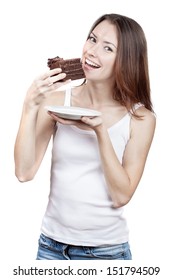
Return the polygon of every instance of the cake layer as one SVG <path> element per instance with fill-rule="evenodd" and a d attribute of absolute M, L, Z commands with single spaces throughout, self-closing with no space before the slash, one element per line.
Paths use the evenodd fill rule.
<path fill-rule="evenodd" d="M 49 58 L 47 64 L 50 69 L 61 68 L 62 70 L 62 72 L 66 73 L 66 77 L 61 81 L 65 81 L 69 79 L 74 80 L 85 78 L 85 75 L 83 70 L 82 65 L 80 58 L 66 59 L 65 61 L 64 59 L 57 56 L 58 57 L 53 58 Z"/>

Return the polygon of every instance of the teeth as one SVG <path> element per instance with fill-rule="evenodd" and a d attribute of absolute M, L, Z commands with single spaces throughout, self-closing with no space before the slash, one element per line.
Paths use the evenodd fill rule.
<path fill-rule="evenodd" d="M 100 67 L 100 66 L 93 62 L 87 59 L 86 58 L 86 63 L 89 65 L 96 67 Z"/>

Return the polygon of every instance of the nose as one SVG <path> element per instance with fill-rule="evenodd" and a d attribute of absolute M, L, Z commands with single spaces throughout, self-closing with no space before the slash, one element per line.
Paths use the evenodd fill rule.
<path fill-rule="evenodd" d="M 91 46 L 90 47 L 87 52 L 88 52 L 89 55 L 95 57 L 97 56 L 99 49 L 99 44 L 95 44 Z"/>

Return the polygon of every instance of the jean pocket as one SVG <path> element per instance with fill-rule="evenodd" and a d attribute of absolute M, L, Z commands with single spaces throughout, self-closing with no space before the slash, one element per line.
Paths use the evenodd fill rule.
<path fill-rule="evenodd" d="M 53 249 L 54 248 L 56 244 L 55 243 L 57 242 L 47 237 L 43 234 L 41 234 L 39 240 L 39 246 L 42 247 L 49 249 Z"/>
<path fill-rule="evenodd" d="M 124 260 L 131 259 L 131 256 L 129 248 L 128 243 L 123 243 L 125 244 L 120 244 L 111 246 L 97 247 L 91 249 L 91 254 L 95 257 L 99 259 L 116 260 Z"/>

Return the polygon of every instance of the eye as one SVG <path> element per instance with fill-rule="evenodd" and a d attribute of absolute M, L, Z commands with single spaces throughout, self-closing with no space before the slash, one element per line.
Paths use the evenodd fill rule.
<path fill-rule="evenodd" d="M 94 36 L 90 35 L 88 38 L 88 40 L 94 43 L 96 43 L 96 38 Z"/>
<path fill-rule="evenodd" d="M 110 46 L 105 46 L 104 49 L 108 52 L 113 52 L 112 48 L 108 47 Z"/>

